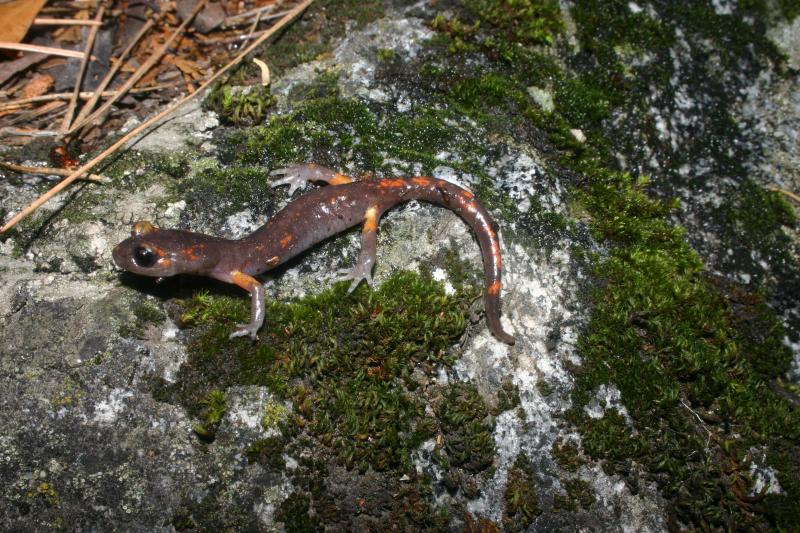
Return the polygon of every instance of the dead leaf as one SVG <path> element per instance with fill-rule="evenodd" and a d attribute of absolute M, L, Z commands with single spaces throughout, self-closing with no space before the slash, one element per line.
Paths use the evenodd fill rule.
<path fill-rule="evenodd" d="M 202 33 L 206 33 L 218 27 L 226 18 L 226 14 L 224 9 L 220 2 L 208 2 L 204 8 L 198 13 L 192 23 L 192 26 Z M 179 17 L 183 20 L 191 14 L 197 4 L 197 0 L 177 0 L 176 7 Z"/>
<path fill-rule="evenodd" d="M 203 78 L 203 73 L 199 66 L 194 62 L 168 53 L 164 58 L 164 63 L 174 65 L 183 73 L 196 80 Z"/>
<path fill-rule="evenodd" d="M 22 93 L 23 98 L 30 98 L 47 93 L 54 83 L 54 80 L 52 76 L 45 74 L 36 74 L 27 84 L 23 90 Z"/>
<path fill-rule="evenodd" d="M 9 79 L 13 76 L 23 71 L 34 64 L 45 60 L 47 56 L 40 54 L 26 54 L 18 59 L 0 63 L 0 85 L 4 84 Z"/>
<path fill-rule="evenodd" d="M 21 43 L 34 19 L 45 3 L 46 0 L 14 0 L 9 2 L 0 4 L 0 41 L 17 43 Z"/>
<path fill-rule="evenodd" d="M 82 41 L 82 32 L 83 28 L 79 26 L 67 26 L 56 30 L 53 34 L 54 38 L 60 42 L 69 43 L 76 43 Z M 77 20 L 90 20 L 89 10 L 81 10 L 72 17 Z"/>

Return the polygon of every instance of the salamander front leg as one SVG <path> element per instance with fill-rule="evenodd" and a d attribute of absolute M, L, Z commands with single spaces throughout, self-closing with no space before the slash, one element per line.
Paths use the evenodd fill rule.
<path fill-rule="evenodd" d="M 379 215 L 378 208 L 374 206 L 367 209 L 364 220 L 361 237 L 361 243 L 362 247 L 356 264 L 350 269 L 343 269 L 339 271 L 340 276 L 338 280 L 353 280 L 347 292 L 349 293 L 353 292 L 363 279 L 372 287 L 374 283 L 372 277 L 372 270 L 376 260 L 377 238 L 377 230 Z"/>
<path fill-rule="evenodd" d="M 296 165 L 275 170 L 270 173 L 271 176 L 285 176 L 272 182 L 272 187 L 277 187 L 283 185 L 290 185 L 289 195 L 292 195 L 297 189 L 302 187 L 311 181 L 317 181 L 326 183 L 330 185 L 339 185 L 352 182 L 352 179 L 333 170 L 316 164 L 311 163 L 309 164 Z"/>
<path fill-rule="evenodd" d="M 254 340 L 265 319 L 265 290 L 263 285 L 254 278 L 241 272 L 236 271 L 231 274 L 231 280 L 237 285 L 248 291 L 251 296 L 251 321 L 247 324 L 237 324 L 237 331 L 230 334 L 229 338 L 239 337 L 248 335 Z"/>

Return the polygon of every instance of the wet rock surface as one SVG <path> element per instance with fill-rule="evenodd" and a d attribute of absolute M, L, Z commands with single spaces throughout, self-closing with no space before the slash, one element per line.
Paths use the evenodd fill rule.
<path fill-rule="evenodd" d="M 717 50 L 702 29 L 684 27 L 671 8 L 630 3 L 616 7 L 634 17 L 647 15 L 670 30 L 669 38 L 648 50 L 615 45 L 628 70 L 613 79 L 642 91 L 628 104 L 574 81 L 589 72 L 597 45 L 580 33 L 590 2 L 572 4 L 553 46 L 540 30 L 509 29 L 481 2 L 385 6 L 383 15 L 353 24 L 318 58 L 285 70 L 271 89 L 279 101 L 265 124 L 251 128 L 217 127 L 217 116 L 198 105 L 183 111 L 179 120 L 138 144 L 107 169 L 111 184 L 83 186 L 56 199 L 0 243 L 0 522 L 8 530 L 351 530 L 540 531 L 585 529 L 650 531 L 722 525 L 735 518 L 755 527 L 787 523 L 795 511 L 783 502 L 798 488 L 785 482 L 800 469 L 783 458 L 798 446 L 794 414 L 783 417 L 785 441 L 761 448 L 757 438 L 724 449 L 725 423 L 741 428 L 722 406 L 729 398 L 691 381 L 704 367 L 687 368 L 669 400 L 676 413 L 644 409 L 629 389 L 663 386 L 650 374 L 598 376 L 591 353 L 602 353 L 611 363 L 634 343 L 637 361 L 655 362 L 666 349 L 651 331 L 670 327 L 644 311 L 620 318 L 632 330 L 614 346 L 601 334 L 595 310 L 624 297 L 610 291 L 616 250 L 652 230 L 654 243 L 675 239 L 668 229 L 639 229 L 648 216 L 682 226 L 706 268 L 681 264 L 676 273 L 697 268 L 696 280 L 711 278 L 708 300 L 721 303 L 720 322 L 742 326 L 741 345 L 793 350 L 783 369 L 763 386 L 780 389 L 780 406 L 793 404 L 799 367 L 797 247 L 790 207 L 764 190 L 763 184 L 798 190 L 796 69 L 779 74 L 769 58 L 752 51 L 702 63 Z M 387 213 L 381 221 L 375 279 L 379 288 L 347 296 L 334 273 L 354 263 L 360 247 L 357 231 L 329 240 L 266 277 L 273 304 L 258 343 L 226 337 L 247 310 L 247 297 L 238 289 L 202 279 L 174 278 L 161 283 L 119 272 L 109 253 L 138 219 L 234 238 L 247 234 L 292 200 L 284 190 L 270 188 L 266 175 L 272 168 L 312 160 L 354 175 L 428 174 L 471 189 L 487 205 L 501 227 L 504 268 L 502 322 L 518 341 L 512 348 L 491 337 L 480 311 L 480 252 L 467 226 L 449 211 L 413 202 Z M 605 216 L 592 181 L 608 169 L 651 176 L 651 197 L 682 200 L 675 211 L 655 207 L 636 195 L 615 214 Z M 716 499 L 690 510 L 682 489 L 709 479 L 743 502 L 773 496 L 781 516 L 744 503 L 709 519 L 700 512 L 722 507 Z M 678 428 L 699 442 L 674 444 L 675 453 L 707 454 L 715 478 L 689 479 L 667 452 L 660 468 L 648 461 Z M 46 184 L 9 175 L 0 192 L 8 214 L 26 205 Z M 770 225 L 743 229 L 734 208 L 753 198 L 755 215 L 767 205 Z M 728 343 L 711 318 L 693 338 L 700 351 Z M 485 39 L 517 37 L 541 55 L 525 56 Z M 668 61 L 675 69 L 635 85 L 637 70 Z M 502 69 L 545 72 L 519 90 Z M 615 109 L 594 119 L 578 88 Z M 599 144 L 618 162 L 589 167 L 587 153 Z M 326 18 L 322 7 L 302 23 L 313 26 Z M 624 273 L 647 251 L 620 261 Z M 692 281 L 669 291 L 680 294 L 705 281 Z M 689 254 L 677 245 L 655 255 Z M 721 18 L 733 4 L 714 2 Z M 393 322 L 384 309 L 409 318 Z M 762 36 L 761 20 L 748 25 Z M 595 40 L 618 38 L 598 31 Z"/>

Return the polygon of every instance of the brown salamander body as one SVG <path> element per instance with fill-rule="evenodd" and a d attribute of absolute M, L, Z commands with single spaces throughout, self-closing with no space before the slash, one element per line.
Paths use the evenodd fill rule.
<path fill-rule="evenodd" d="M 251 321 L 232 333 L 231 337 L 248 335 L 254 338 L 264 319 L 264 287 L 255 277 L 285 262 L 320 242 L 351 227 L 362 224 L 362 249 L 354 267 L 346 271 L 344 278 L 352 280 L 351 291 L 363 280 L 372 285 L 371 273 L 375 262 L 378 222 L 383 213 L 397 205 L 414 199 L 448 207 L 467 222 L 476 234 L 482 253 L 486 286 L 484 304 L 489 329 L 497 338 L 509 344 L 514 344 L 514 337 L 504 331 L 500 322 L 501 257 L 496 226 L 486 210 L 478 203 L 471 192 L 446 181 L 428 177 L 397 178 L 357 182 L 326 168 L 310 164 L 291 167 L 273 172 L 284 177 L 275 181 L 272 186 L 291 185 L 290 193 L 309 181 L 322 181 L 334 186 L 315 189 L 293 201 L 255 232 L 239 240 L 229 240 L 186 231 L 158 229 L 148 222 L 140 221 L 133 226 L 132 235 L 114 248 L 113 255 L 116 264 L 126 270 L 147 276 L 162 277 L 185 273 L 207 276 L 240 286 L 251 294 Z"/>

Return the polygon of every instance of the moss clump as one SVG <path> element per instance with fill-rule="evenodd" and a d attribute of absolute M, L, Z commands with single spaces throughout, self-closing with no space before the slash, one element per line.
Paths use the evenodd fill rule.
<path fill-rule="evenodd" d="M 519 387 L 513 383 L 510 379 L 505 379 L 501 382 L 501 386 L 497 393 L 497 402 L 492 414 L 497 415 L 503 412 L 511 410 L 520 405 Z"/>
<path fill-rule="evenodd" d="M 28 499 L 37 499 L 43 502 L 47 507 L 56 507 L 60 504 L 58 495 L 52 483 L 46 482 L 40 482 L 31 490 L 27 494 Z"/>
<path fill-rule="evenodd" d="M 208 394 L 207 398 L 201 401 L 201 422 L 193 426 L 193 431 L 203 440 L 209 442 L 213 441 L 215 437 L 217 429 L 227 409 L 224 392 L 215 389 Z"/>
<path fill-rule="evenodd" d="M 466 0 L 465 5 L 479 20 L 488 22 L 492 26 L 504 34 L 507 39 L 524 44 L 550 44 L 563 29 L 563 23 L 558 2 L 553 0 Z"/>
<path fill-rule="evenodd" d="M 261 420 L 261 426 L 266 430 L 273 428 L 287 420 L 289 415 L 289 410 L 282 404 L 271 400 L 269 400 L 264 408 L 264 414 Z"/>
<path fill-rule="evenodd" d="M 588 510 L 595 501 L 595 497 L 590 487 L 588 482 L 580 479 L 567 479 L 562 482 L 566 495 L 556 494 L 554 498 L 554 509 L 559 510 L 566 510 L 574 513 L 582 509 Z"/>
<path fill-rule="evenodd" d="M 230 85 L 216 85 L 209 94 L 204 102 L 205 107 L 216 112 L 225 123 L 238 126 L 247 126 L 261 123 L 267 112 L 276 102 L 268 87 L 258 84 L 237 90 Z"/>
<path fill-rule="evenodd" d="M 338 284 L 328 291 L 290 303 L 269 302 L 267 320 L 258 342 L 229 340 L 228 335 L 236 322 L 242 322 L 248 316 L 247 299 L 213 298 L 201 293 L 188 303 L 183 318 L 184 323 L 202 325 L 202 331 L 189 347 L 190 359 L 180 370 L 178 383 L 163 393 L 196 410 L 197 397 L 204 390 L 225 388 L 234 384 L 266 385 L 276 396 L 293 401 L 296 414 L 291 423 L 306 431 L 333 452 L 345 466 L 381 470 L 407 467 L 410 451 L 433 434 L 434 425 L 425 418 L 423 401 L 406 392 L 417 385 L 411 374 L 416 365 L 429 366 L 452 361 L 447 348 L 465 329 L 468 298 L 464 293 L 447 296 L 441 286 L 428 277 L 407 273 L 394 274 L 374 292 L 363 286 L 347 296 L 347 284 Z"/>
<path fill-rule="evenodd" d="M 647 198 L 625 175 L 606 174 L 582 200 L 594 217 L 592 225 L 598 236 L 616 244 L 607 258 L 598 262 L 595 273 L 605 282 L 595 297 L 596 308 L 581 348 L 587 363 L 579 372 L 571 419 L 582 429 L 584 450 L 594 458 L 603 459 L 606 470 L 625 476 L 634 476 L 630 461 L 639 461 L 655 474 L 664 495 L 672 501 L 676 519 L 683 523 L 717 527 L 733 521 L 754 526 L 784 519 L 765 507 L 757 514 L 737 492 L 724 465 L 739 464 L 750 448 L 771 447 L 780 457 L 796 456 L 800 434 L 800 414 L 769 389 L 769 383 L 787 366 L 791 355 L 775 333 L 780 326 L 774 314 L 763 305 L 747 305 L 747 321 L 755 320 L 764 335 L 754 335 L 752 329 L 738 327 L 745 309 L 738 308 L 702 276 L 702 263 L 683 239 L 683 232 L 665 222 L 666 207 Z M 636 435 L 616 411 L 609 411 L 600 419 L 590 419 L 582 410 L 600 384 L 614 384 L 622 392 L 622 399 L 637 427 Z M 791 475 L 794 467 L 778 476 Z"/>
<path fill-rule="evenodd" d="M 298 492 L 294 492 L 281 504 L 276 515 L 276 519 L 284 524 L 284 527 L 287 533 L 308 533 L 318 531 L 321 526 L 319 518 L 314 514 L 310 514 L 310 498 L 306 495 Z"/>
<path fill-rule="evenodd" d="M 257 441 L 250 445 L 245 452 L 249 463 L 258 463 L 267 468 L 277 471 L 281 471 L 285 466 L 285 461 L 283 457 L 284 443 L 282 437 L 271 437 Z"/>
<path fill-rule="evenodd" d="M 768 191 L 748 178 L 737 186 L 736 190 L 727 196 L 722 204 L 711 212 L 711 216 L 720 221 L 725 238 L 731 241 L 740 240 L 752 244 L 748 250 L 735 250 L 733 254 L 722 259 L 726 264 L 726 270 L 734 272 L 743 270 L 754 277 L 753 282 L 758 286 L 762 284 L 767 273 L 752 258 L 752 254 L 757 254 L 758 258 L 768 259 L 771 269 L 789 271 L 795 279 L 800 276 L 800 272 L 792 257 L 792 247 L 791 240 L 781 228 L 785 227 L 797 227 L 797 218 L 793 208 L 780 193 Z"/>
<path fill-rule="evenodd" d="M 141 337 L 148 325 L 159 324 L 164 320 L 165 316 L 159 307 L 147 299 L 141 298 L 137 298 L 131 308 L 134 318 L 133 323 L 122 323 L 118 330 L 119 335 L 123 337 Z"/>
<path fill-rule="evenodd" d="M 505 511 L 502 518 L 504 529 L 508 531 L 525 531 L 542 511 L 539 505 L 538 498 L 535 491 L 535 480 L 533 466 L 525 454 L 520 454 L 515 461 L 514 465 L 509 469 L 504 497 L 506 504 Z"/>
<path fill-rule="evenodd" d="M 456 383 L 445 389 L 435 409 L 445 441 L 445 449 L 450 465 L 460 467 L 469 472 L 479 472 L 491 465 L 494 458 L 494 441 L 493 437 L 494 421 L 490 416 L 485 403 L 473 384 Z"/>
<path fill-rule="evenodd" d="M 583 465 L 585 461 L 581 457 L 578 447 L 574 442 L 562 439 L 558 439 L 553 445 L 551 452 L 553 459 L 563 468 L 569 472 L 573 473 L 577 471 L 579 467 Z"/>

